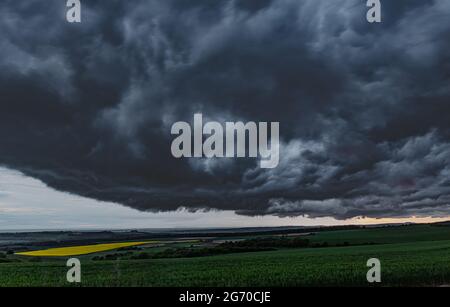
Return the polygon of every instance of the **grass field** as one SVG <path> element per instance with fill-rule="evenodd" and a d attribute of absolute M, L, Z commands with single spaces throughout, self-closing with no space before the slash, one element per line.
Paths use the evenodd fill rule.
<path fill-rule="evenodd" d="M 366 263 L 369 258 L 377 258 L 381 259 L 382 285 L 410 285 L 417 286 L 422 285 L 437 286 L 450 284 L 450 228 L 424 225 L 402 227 L 322 232 L 308 238 L 315 241 L 362 243 L 376 241 L 376 245 L 318 248 L 286 249 L 264 252 L 234 254 L 192 258 L 135 260 L 92 261 L 90 256 L 82 256 L 82 286 L 89 286 L 276 286 L 367 286 L 366 275 L 367 270 Z M 66 272 L 65 259 L 44 259 L 39 263 L 24 261 L 9 263 L 0 263 L 0 286 L 68 286 L 65 277 Z"/>

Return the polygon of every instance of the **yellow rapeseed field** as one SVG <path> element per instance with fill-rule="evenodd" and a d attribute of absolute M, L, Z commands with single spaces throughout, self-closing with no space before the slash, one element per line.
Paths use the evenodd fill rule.
<path fill-rule="evenodd" d="M 15 255 L 29 256 L 42 257 L 60 257 L 69 256 L 82 255 L 111 250 L 118 249 L 118 248 L 135 246 L 153 243 L 157 243 L 157 241 L 149 241 L 145 242 L 132 242 L 114 243 L 102 244 L 79 246 L 58 248 L 54 248 L 43 250 L 24 252 L 19 252 Z"/>

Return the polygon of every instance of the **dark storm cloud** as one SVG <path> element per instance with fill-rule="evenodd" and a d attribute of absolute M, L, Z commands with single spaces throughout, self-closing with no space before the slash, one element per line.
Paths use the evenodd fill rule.
<path fill-rule="evenodd" d="M 182 206 L 191 209 L 229 209 L 245 215 L 270 214 L 282 216 L 332 216 L 338 218 L 369 217 L 448 215 L 450 202 L 450 85 L 450 5 L 447 0 L 383 1 L 383 24 L 367 24 L 365 1 L 285 0 L 248 1 L 244 0 L 82 1 L 82 24 L 65 23 L 65 0 L 5 1 L 0 5 L 0 163 L 42 180 L 57 189 L 98 199 L 114 201 L 142 210 L 174 210 Z M 170 126 L 178 120 L 191 121 L 195 111 L 212 120 L 279 121 L 281 126 L 280 166 L 272 170 L 260 169 L 255 160 L 175 160 L 170 153 Z"/>

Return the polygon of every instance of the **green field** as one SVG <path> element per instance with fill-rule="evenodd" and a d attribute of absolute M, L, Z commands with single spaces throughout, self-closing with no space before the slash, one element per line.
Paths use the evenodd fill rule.
<path fill-rule="evenodd" d="M 341 247 L 284 249 L 273 251 L 233 254 L 191 258 L 134 260 L 94 261 L 88 256 L 79 257 L 82 261 L 82 286 L 269 286 L 367 286 L 366 275 L 367 270 L 366 263 L 369 258 L 380 258 L 382 265 L 382 285 L 417 285 L 437 286 L 450 284 L 450 228 L 425 225 L 412 226 L 325 232 L 309 236 L 310 240 L 332 244 L 347 242 L 351 244 L 378 243 L 374 245 L 368 245 Z M 0 286 L 69 286 L 65 279 L 66 269 L 65 258 L 61 259 L 43 259 L 39 262 L 17 259 L 21 262 L 0 263 Z"/>

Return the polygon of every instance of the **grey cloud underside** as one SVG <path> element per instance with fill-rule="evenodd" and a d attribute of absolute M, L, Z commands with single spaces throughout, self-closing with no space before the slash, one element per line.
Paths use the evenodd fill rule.
<path fill-rule="evenodd" d="M 65 1 L 4 0 L 0 6 L 0 163 L 40 179 L 57 189 L 102 200 L 115 201 L 140 210 L 225 209 L 247 215 L 312 216 L 332 216 L 340 219 L 361 216 L 371 217 L 448 215 L 450 211 L 450 4 L 447 0 L 409 0 L 383 1 L 383 24 L 367 24 L 365 1 L 291 0 L 247 0 L 83 1 L 82 24 L 65 23 Z M 201 112 L 210 120 L 279 121 L 282 141 L 279 166 L 275 169 L 261 169 L 254 159 L 226 160 L 176 160 L 170 155 L 170 125 L 179 120 L 192 121 L 194 112 Z"/>

